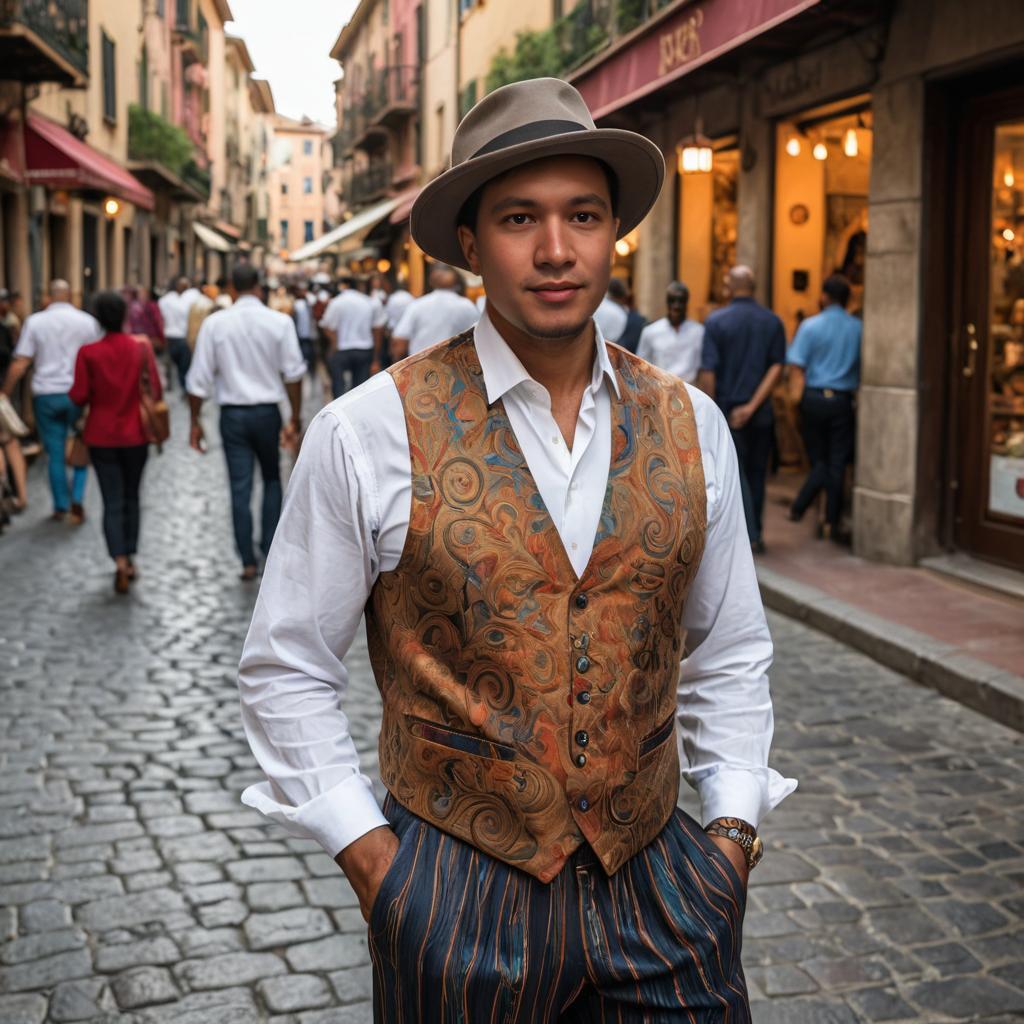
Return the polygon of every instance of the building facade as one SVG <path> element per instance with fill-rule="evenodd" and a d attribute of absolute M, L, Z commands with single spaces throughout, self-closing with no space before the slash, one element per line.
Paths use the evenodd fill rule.
<path fill-rule="evenodd" d="M 272 120 L 272 136 L 270 145 L 269 202 L 270 219 L 269 232 L 272 248 L 278 260 L 286 260 L 292 251 L 319 238 L 322 233 L 324 217 L 323 164 L 323 145 L 329 131 L 310 119 L 295 120 L 278 114 Z"/>

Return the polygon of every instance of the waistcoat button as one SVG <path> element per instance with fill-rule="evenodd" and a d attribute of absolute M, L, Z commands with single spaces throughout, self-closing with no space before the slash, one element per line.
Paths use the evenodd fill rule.
<path fill-rule="evenodd" d="M 583 673 L 587 672 L 591 665 L 590 659 L 585 656 L 582 656 L 576 660 L 576 668 L 578 672 Z"/>
<path fill-rule="evenodd" d="M 577 699 L 579 703 L 584 704 L 588 704 L 591 699 L 591 695 L 589 691 L 583 691 L 578 694 Z"/>
<path fill-rule="evenodd" d="M 580 798 L 577 805 L 580 811 L 585 812 L 589 810 L 590 805 L 589 801 L 585 798 Z"/>
<path fill-rule="evenodd" d="M 578 609 L 585 609 L 588 604 L 588 596 L 584 593 L 576 594 L 575 600 L 575 604 Z"/>
<path fill-rule="evenodd" d="M 587 759 L 586 755 L 582 753 L 576 756 L 575 761 L 576 765 L 581 768 L 585 766 Z"/>
<path fill-rule="evenodd" d="M 576 743 L 581 746 L 586 746 L 589 742 L 589 734 L 584 730 L 576 731 L 575 738 Z"/>

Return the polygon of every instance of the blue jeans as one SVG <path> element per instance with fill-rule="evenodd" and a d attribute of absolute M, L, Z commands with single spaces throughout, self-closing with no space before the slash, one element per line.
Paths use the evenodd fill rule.
<path fill-rule="evenodd" d="M 280 516 L 282 497 L 279 463 L 279 440 L 282 422 L 278 406 L 271 404 L 247 406 L 222 406 L 220 414 L 220 429 L 230 483 L 233 523 L 236 545 L 244 567 L 257 565 L 254 547 L 251 502 L 255 460 L 259 462 L 263 485 L 260 549 L 266 557 Z"/>
<path fill-rule="evenodd" d="M 55 511 L 68 512 L 71 503 L 78 504 L 83 503 L 87 476 L 87 467 L 72 469 L 72 482 L 70 496 L 65 458 L 65 444 L 70 431 L 81 414 L 82 409 L 73 404 L 67 394 L 34 395 L 33 406 L 39 435 L 48 459 L 49 479 Z"/>

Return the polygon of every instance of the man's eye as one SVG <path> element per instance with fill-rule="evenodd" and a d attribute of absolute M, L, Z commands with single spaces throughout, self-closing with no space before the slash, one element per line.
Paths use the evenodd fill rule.
<path fill-rule="evenodd" d="M 575 214 L 576 217 L 586 218 L 587 219 L 581 222 L 586 223 L 595 221 L 595 214 L 591 212 L 587 211 L 580 211 Z"/>
<path fill-rule="evenodd" d="M 509 215 L 506 220 L 519 225 L 526 223 L 526 222 L 530 216 L 524 213 L 518 213 Z"/>

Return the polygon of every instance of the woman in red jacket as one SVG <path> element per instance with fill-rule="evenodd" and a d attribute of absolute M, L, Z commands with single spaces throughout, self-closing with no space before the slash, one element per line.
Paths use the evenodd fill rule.
<path fill-rule="evenodd" d="M 118 292 L 105 291 L 96 296 L 94 314 L 106 333 L 100 340 L 79 349 L 70 396 L 75 404 L 89 407 L 83 435 L 99 482 L 104 505 L 103 527 L 108 550 L 116 565 L 114 586 L 117 593 L 125 594 L 136 575 L 133 558 L 136 553 L 140 519 L 139 491 L 148 451 L 148 444 L 140 410 L 140 382 L 144 361 L 148 370 L 149 388 L 154 400 L 163 396 L 151 344 L 122 332 L 126 311 L 126 302 Z"/>

